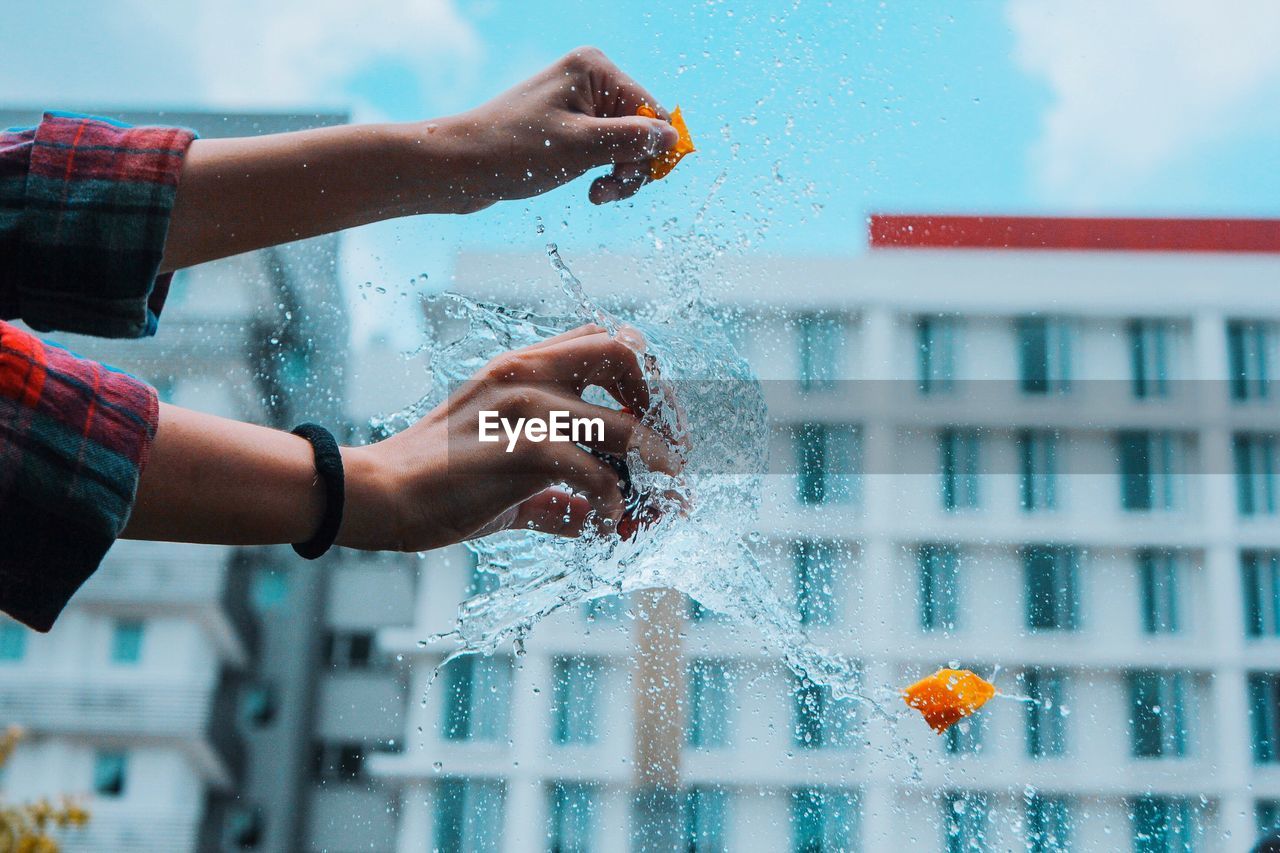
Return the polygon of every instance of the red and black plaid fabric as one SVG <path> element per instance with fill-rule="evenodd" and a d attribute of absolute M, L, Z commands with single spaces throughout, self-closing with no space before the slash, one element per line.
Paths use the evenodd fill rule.
<path fill-rule="evenodd" d="M 154 334 L 169 280 L 157 274 L 181 164 L 193 133 L 176 128 L 133 128 L 97 118 L 50 113 L 38 127 L 0 132 L 0 318 L 21 319 L 39 330 L 57 329 L 104 336 L 135 337 Z M 91 575 L 129 518 L 141 469 L 155 433 L 158 407 L 155 391 L 136 378 L 71 353 L 0 320 L 0 609 L 37 630 L 47 631 L 74 592 Z"/>

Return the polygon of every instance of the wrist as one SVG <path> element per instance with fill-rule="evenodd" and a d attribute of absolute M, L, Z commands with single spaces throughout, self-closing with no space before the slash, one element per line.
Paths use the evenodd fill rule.
<path fill-rule="evenodd" d="M 340 447 L 346 481 L 345 513 L 336 541 L 339 546 L 365 550 L 400 550 L 404 539 L 398 520 L 399 515 L 394 497 L 398 491 L 394 481 L 394 473 L 385 465 L 373 446 Z"/>

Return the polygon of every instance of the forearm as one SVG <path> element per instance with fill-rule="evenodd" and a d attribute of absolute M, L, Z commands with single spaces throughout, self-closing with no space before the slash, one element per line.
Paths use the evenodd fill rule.
<path fill-rule="evenodd" d="M 166 240 L 162 270 L 168 271 L 219 258 L 397 216 L 426 211 L 444 194 L 437 184 L 447 179 L 448 147 L 433 130 L 439 124 L 380 124 L 343 126 L 250 138 L 196 140 L 189 149 L 182 170 Z"/>
<path fill-rule="evenodd" d="M 123 534 L 124 538 L 234 545 L 280 544 L 306 541 L 315 533 L 324 510 L 323 490 L 317 478 L 311 445 L 304 439 L 289 433 L 161 404 L 159 422 L 149 460 L 143 469 L 133 512 Z M 367 545 L 375 477 L 361 448 L 342 448 L 347 478 L 347 508 L 338 543 Z"/>

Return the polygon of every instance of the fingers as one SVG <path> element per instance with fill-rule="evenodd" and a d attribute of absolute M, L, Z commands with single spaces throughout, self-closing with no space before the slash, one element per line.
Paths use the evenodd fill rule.
<path fill-rule="evenodd" d="M 642 103 L 654 108 L 662 119 L 670 118 L 667 112 L 659 106 L 656 99 L 642 86 L 616 66 L 602 51 L 593 47 L 582 47 L 568 53 L 562 61 L 565 69 L 586 83 L 589 106 L 594 116 L 604 118 L 611 117 L 634 116 Z"/>
<path fill-rule="evenodd" d="M 610 174 L 601 176 L 594 180 L 589 191 L 589 200 L 596 205 L 625 200 L 633 196 L 649 181 L 650 164 L 646 161 L 639 163 L 617 163 Z"/>
<path fill-rule="evenodd" d="M 545 445 L 553 449 L 548 452 L 544 461 L 552 481 L 564 484 L 573 494 L 585 500 L 601 522 L 608 520 L 608 529 L 615 529 L 625 513 L 625 504 L 620 480 L 616 471 L 609 465 L 573 444 Z"/>
<path fill-rule="evenodd" d="M 605 333 L 578 337 L 547 348 L 539 353 L 548 361 L 549 371 L 545 378 L 554 378 L 566 384 L 578 395 L 588 386 L 595 385 L 605 389 L 622 405 L 642 413 L 647 411 L 650 404 L 650 393 L 636 350 L 644 346 L 644 338 L 636 329 L 625 328 L 612 337 Z"/>
<path fill-rule="evenodd" d="M 677 477 L 683 466 L 683 460 L 669 440 L 653 429 L 644 425 L 629 411 L 621 411 L 589 403 L 575 396 L 561 397 L 553 397 L 544 403 L 548 410 L 558 407 L 568 411 L 572 417 L 598 422 L 599 427 L 580 430 L 578 443 L 595 451 L 624 458 L 632 451 L 636 451 L 647 468 Z"/>
<path fill-rule="evenodd" d="M 678 133 L 672 125 L 664 120 L 635 116 L 601 119 L 585 118 L 580 121 L 579 128 L 591 157 L 590 165 L 646 162 L 673 149 L 678 142 Z"/>
<path fill-rule="evenodd" d="M 526 529 L 568 537 L 579 537 L 586 527 L 592 508 L 591 503 L 584 498 L 560 488 L 549 488 L 524 501 L 518 506 L 504 529 Z"/>

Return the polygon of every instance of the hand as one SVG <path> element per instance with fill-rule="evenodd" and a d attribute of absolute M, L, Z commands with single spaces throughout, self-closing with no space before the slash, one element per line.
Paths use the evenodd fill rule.
<path fill-rule="evenodd" d="M 551 190 L 598 166 L 613 165 L 611 172 L 593 180 L 588 197 L 597 204 L 629 198 L 648 180 L 650 159 L 675 147 L 677 135 L 665 112 L 651 95 L 593 47 L 573 51 L 548 68 L 482 106 L 451 118 L 418 126 L 447 150 L 446 161 L 454 176 L 452 209 L 463 211 L 477 210 L 499 200 L 525 198 Z M 639 117 L 635 113 L 642 103 L 655 108 L 662 120 Z"/>
<path fill-rule="evenodd" d="M 513 423 L 518 418 L 546 418 L 551 410 L 569 411 L 571 417 L 599 418 L 604 422 L 603 439 L 584 442 L 595 451 L 623 457 L 634 448 L 651 469 L 677 475 L 681 464 L 679 456 L 662 436 L 640 423 L 632 411 L 646 411 L 650 392 L 636 356 L 645 342 L 636 330 L 625 328 L 613 337 L 598 326 L 585 326 L 497 358 L 414 426 L 377 444 L 342 451 L 348 478 L 347 510 L 337 543 L 356 548 L 413 551 L 435 548 L 505 529 L 531 529 L 569 536 L 580 535 L 589 523 L 616 531 L 625 513 L 618 473 L 609 464 L 574 443 L 522 440 L 508 453 L 506 435 L 497 444 L 478 441 L 480 411 L 495 411 Z M 587 403 L 580 396 L 587 386 L 600 386 L 631 411 L 620 411 Z"/>

